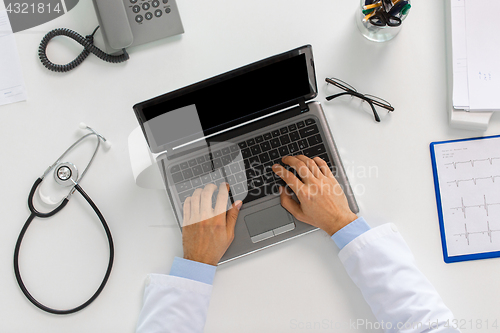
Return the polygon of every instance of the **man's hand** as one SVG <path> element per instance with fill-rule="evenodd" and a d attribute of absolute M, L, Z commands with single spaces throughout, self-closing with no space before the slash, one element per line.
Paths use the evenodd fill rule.
<path fill-rule="evenodd" d="M 209 183 L 204 189 L 200 188 L 196 189 L 192 196 L 186 199 L 184 205 L 183 235 L 182 236 L 183 242 L 184 258 L 216 266 L 219 261 L 233 240 L 235 224 L 241 205 L 241 201 L 235 202 L 231 209 L 227 210 L 228 194 L 228 188 L 226 183 L 221 183 L 216 201 L 215 208 L 212 208 L 212 197 L 218 186 Z"/>
<path fill-rule="evenodd" d="M 344 193 L 340 185 L 333 175 L 326 162 L 318 157 L 311 159 L 302 155 L 297 156 L 287 156 L 282 159 L 283 163 L 287 164 L 293 168 L 297 172 L 301 179 L 301 181 L 290 171 L 278 164 L 273 166 L 273 171 L 284 180 L 297 196 L 299 203 L 295 201 L 287 190 L 282 188 L 281 195 L 281 204 L 286 209 L 296 218 L 300 221 L 307 223 L 324 230 L 331 236 L 346 225 L 357 219 L 357 217 L 350 209 Z"/>

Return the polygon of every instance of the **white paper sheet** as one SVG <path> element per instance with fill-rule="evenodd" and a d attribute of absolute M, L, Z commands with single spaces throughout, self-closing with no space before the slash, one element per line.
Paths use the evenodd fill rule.
<path fill-rule="evenodd" d="M 139 125 L 136 129 L 131 132 L 128 138 L 129 154 L 134 180 L 137 186 L 148 189 L 166 189 L 154 157 L 151 153 L 141 128 Z"/>
<path fill-rule="evenodd" d="M 469 94 L 467 62 L 467 46 L 466 37 L 465 14 L 465 0 L 451 0 L 451 8 L 452 50 L 453 72 L 453 105 L 456 109 L 469 110 Z"/>
<path fill-rule="evenodd" d="M 452 256 L 500 251 L 500 137 L 479 140 L 463 141 L 434 145 L 441 200 L 448 255 Z"/>
<path fill-rule="evenodd" d="M 0 105 L 3 105 L 26 100 L 26 93 L 17 46 L 15 40 L 11 27 L 9 19 L 6 11 L 0 11 Z"/>
<path fill-rule="evenodd" d="M 500 90 L 500 22 L 497 15 L 500 11 L 500 1 L 494 0 L 467 0 L 465 3 L 465 11 L 467 42 L 467 52 L 470 110 L 500 110 L 500 100 L 498 93 Z"/>

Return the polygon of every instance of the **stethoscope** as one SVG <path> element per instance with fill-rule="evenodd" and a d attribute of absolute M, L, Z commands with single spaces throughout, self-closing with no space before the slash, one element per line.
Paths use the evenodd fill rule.
<path fill-rule="evenodd" d="M 103 289 L 106 284 L 112 269 L 114 254 L 114 249 L 112 237 L 110 230 L 103 216 L 97 207 L 91 199 L 79 185 L 93 161 L 99 149 L 101 142 L 105 145 L 110 146 L 109 142 L 101 135 L 91 128 L 82 123 L 79 127 L 91 131 L 75 142 L 50 166 L 47 169 L 41 177 L 36 180 L 32 187 L 28 197 L 28 206 L 31 213 L 24 225 L 20 233 L 15 247 L 14 258 L 14 268 L 16 279 L 22 291 L 29 301 L 42 310 L 54 314 L 70 314 L 81 310 L 86 307 L 96 299 Z M 76 191 L 80 193 L 92 208 L 98 217 L 106 233 L 109 245 L 109 249 L 110 253 L 108 265 L 105 275 L 97 291 L 84 303 L 74 308 L 66 310 L 60 310 L 49 308 L 38 301 L 30 294 L 22 280 L 19 268 L 19 252 L 24 235 L 35 217 L 46 218 L 53 216 L 63 209 L 67 204 L 71 196 Z M 41 184 L 46 176 L 53 171 L 55 180 L 59 185 L 71 188 L 67 196 L 51 211 L 47 213 L 38 212 L 33 203 L 33 198 L 37 189 Z M 73 163 L 67 162 L 62 162 L 62 159 L 72 150 L 83 141 L 94 135 L 97 139 L 97 144 L 88 164 L 79 177 L 77 168 Z"/>

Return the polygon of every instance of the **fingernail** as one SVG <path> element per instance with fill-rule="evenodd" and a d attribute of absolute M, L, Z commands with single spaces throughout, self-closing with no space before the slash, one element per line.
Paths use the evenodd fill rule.
<path fill-rule="evenodd" d="M 239 211 L 242 205 L 242 201 L 237 201 L 235 205 L 235 206 Z"/>

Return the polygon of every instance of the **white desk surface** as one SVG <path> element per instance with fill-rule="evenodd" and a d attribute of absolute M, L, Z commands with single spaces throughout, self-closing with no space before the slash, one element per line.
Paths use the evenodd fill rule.
<path fill-rule="evenodd" d="M 68 27 L 85 35 L 98 26 L 91 1 L 82 1 L 69 13 L 53 21 L 16 35 L 28 96 L 28 101 L 0 107 L 1 156 L 0 171 L 0 198 L 2 215 L 0 228 L 0 332 L 134 332 L 141 305 L 145 278 L 148 273 L 168 273 L 174 256 L 182 256 L 181 236 L 163 191 L 139 189 L 133 182 L 127 144 L 128 134 L 138 125 L 131 107 L 136 103 L 275 54 L 306 44 L 313 45 L 321 101 L 362 210 L 361 214 L 373 227 L 389 222 L 395 223 L 415 255 L 418 265 L 468 331 L 497 332 L 486 328 L 486 320 L 500 324 L 498 305 L 500 267 L 498 259 L 446 264 L 443 260 L 429 150 L 431 141 L 477 136 L 483 133 L 450 129 L 447 120 L 447 83 L 445 43 L 444 0 L 416 0 L 401 32 L 393 41 L 379 44 L 364 39 L 355 26 L 354 15 L 358 1 L 320 0 L 311 1 L 281 0 L 230 1 L 220 0 L 190 2 L 178 0 L 185 31 L 184 35 L 130 50 L 130 62 L 117 65 L 106 64 L 92 55 L 79 68 L 67 74 L 52 73 L 43 68 L 37 57 L 38 44 L 45 33 L 56 27 Z M 115 240 L 116 257 L 111 277 L 100 297 L 85 310 L 69 316 L 55 316 L 42 312 L 29 303 L 18 288 L 12 268 L 12 257 L 17 236 L 28 214 L 26 199 L 33 182 L 79 135 L 78 125 L 83 120 L 115 143 L 109 152 L 101 151 L 82 184 L 107 218 Z M 375 319 L 360 292 L 347 275 L 337 256 L 338 249 L 325 233 L 319 231 L 224 265 L 217 270 L 205 332 L 372 331 L 363 327 L 353 331 L 345 325 L 358 320 L 374 323 Z M 26 235 L 21 253 L 21 268 L 27 287 L 43 302 L 57 308 L 76 306 L 86 300 L 98 286 L 105 271 L 108 257 L 107 244 L 99 223 L 81 197 L 77 194 L 62 213 L 49 220 L 35 220 Z M 327 75 L 343 79 L 363 92 L 383 97 L 397 108 L 390 120 L 377 124 L 354 103 L 348 105 L 324 101 L 324 79 Z M 81 49 L 69 40 L 54 40 L 49 47 L 49 57 L 60 64 L 71 60 Z M 494 116 L 486 135 L 500 133 L 498 117 Z M 483 329 L 469 328 L 482 319 Z M 103 46 L 98 32 L 95 44 Z"/>

